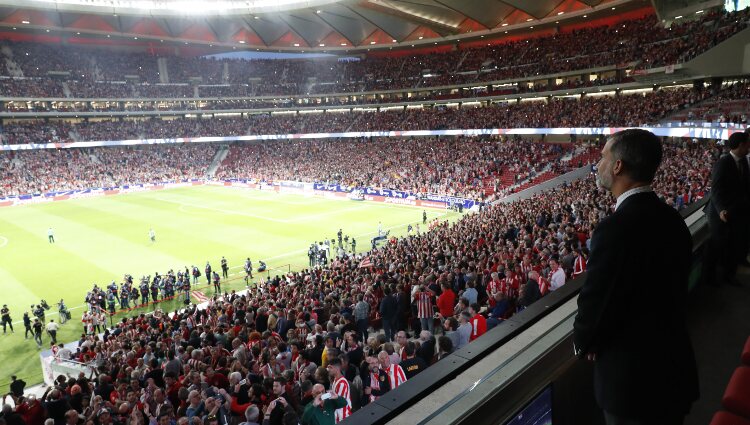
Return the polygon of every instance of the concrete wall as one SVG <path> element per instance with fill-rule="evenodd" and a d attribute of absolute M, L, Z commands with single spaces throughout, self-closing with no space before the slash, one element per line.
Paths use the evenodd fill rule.
<path fill-rule="evenodd" d="M 567 183 L 584 178 L 590 174 L 591 170 L 591 165 L 590 164 L 562 175 L 555 178 L 508 196 L 497 201 L 498 202 L 508 203 L 516 200 L 529 198 L 538 193 L 561 185 Z"/>

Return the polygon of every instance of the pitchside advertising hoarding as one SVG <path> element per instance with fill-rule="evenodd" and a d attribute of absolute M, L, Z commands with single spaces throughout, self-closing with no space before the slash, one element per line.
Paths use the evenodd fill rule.
<path fill-rule="evenodd" d="M 346 196 L 353 191 L 362 191 L 365 200 L 379 202 L 394 204 L 436 208 L 445 208 L 449 206 L 455 206 L 462 205 L 464 209 L 468 210 L 475 206 L 476 201 L 469 199 L 431 194 L 425 194 L 415 195 L 405 191 L 386 189 L 380 189 L 365 187 L 347 187 L 334 184 L 315 183 L 314 186 L 314 191 L 341 194 Z"/>
<path fill-rule="evenodd" d="M 367 188 L 356 188 L 318 183 L 309 183 L 292 181 L 258 182 L 254 180 L 237 179 L 231 180 L 195 180 L 191 180 L 132 185 L 114 187 L 52 192 L 41 194 L 27 194 L 16 196 L 0 198 L 0 207 L 61 201 L 69 199 L 89 198 L 153 190 L 201 185 L 228 186 L 249 189 L 323 197 L 331 199 L 348 199 L 353 191 L 363 193 L 361 200 L 419 207 L 434 208 L 444 208 L 461 204 L 467 210 L 477 205 L 476 201 L 468 199 L 430 194 L 417 197 L 407 192 L 394 190 Z"/>
<path fill-rule="evenodd" d="M 510 135 L 572 135 L 587 136 L 610 135 L 626 127 L 588 127 L 586 128 L 525 128 L 503 129 L 466 129 L 444 130 L 388 131 L 361 132 L 324 133 L 257 135 L 217 137 L 180 138 L 160 139 L 143 139 L 52 143 L 1 145 L 0 151 L 32 150 L 37 149 L 58 149 L 112 146 L 149 145 L 164 144 L 228 142 L 245 141 L 317 139 L 391 137 L 457 136 Z M 731 126 L 717 122 L 712 126 L 676 126 L 670 125 L 653 127 L 638 127 L 652 132 L 658 136 L 669 137 L 718 139 L 725 140 L 733 133 L 743 131 L 748 127 L 744 125 Z"/>
<path fill-rule="evenodd" d="M 126 185 L 117 187 L 97 188 L 93 188 L 78 190 L 51 192 L 40 194 L 26 194 L 18 196 L 0 198 L 0 207 L 17 205 L 42 203 L 74 199 L 89 198 L 114 195 L 122 193 L 129 193 L 180 187 L 184 187 L 205 184 L 202 180 L 191 180 L 131 185 Z"/>

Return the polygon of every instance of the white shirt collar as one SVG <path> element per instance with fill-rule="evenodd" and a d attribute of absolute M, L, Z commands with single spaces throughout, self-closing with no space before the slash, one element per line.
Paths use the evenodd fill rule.
<path fill-rule="evenodd" d="M 738 162 L 743 158 L 730 151 L 730 155 L 732 156 L 736 163 L 737 162 Z"/>
<path fill-rule="evenodd" d="M 652 192 L 653 190 L 650 185 L 646 185 L 631 189 L 623 193 L 617 198 L 615 208 L 615 212 L 623 202 L 628 198 L 633 195 L 641 193 Z"/>

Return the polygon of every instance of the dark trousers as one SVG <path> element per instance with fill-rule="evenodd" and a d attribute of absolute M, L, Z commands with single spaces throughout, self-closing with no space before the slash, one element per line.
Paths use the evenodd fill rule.
<path fill-rule="evenodd" d="M 359 336 L 362 341 L 366 341 L 368 337 L 368 320 L 366 319 L 361 319 L 356 321 L 357 332 Z"/>
<path fill-rule="evenodd" d="M 12 332 L 14 331 L 11 319 L 7 318 L 9 319 L 3 319 L 2 323 L 3 325 L 3 331 L 5 334 L 6 330 L 6 326 L 9 326 Z"/>
<path fill-rule="evenodd" d="M 33 337 L 33 331 L 30 325 L 25 325 L 25 338 L 28 338 L 29 333 L 31 333 Z"/>
<path fill-rule="evenodd" d="M 393 319 L 389 319 L 383 318 L 382 321 L 383 328 L 385 335 L 386 340 L 389 342 L 393 340 L 394 332 L 394 324 L 395 320 Z"/>
<path fill-rule="evenodd" d="M 704 257 L 703 270 L 703 282 L 716 284 L 735 277 L 738 266 L 747 256 L 748 246 L 748 237 L 750 231 L 745 223 L 738 220 L 733 223 L 724 223 L 716 219 L 709 219 L 709 226 L 711 233 Z"/>
<path fill-rule="evenodd" d="M 56 331 L 52 330 L 48 331 L 49 334 L 51 339 L 51 341 L 54 345 L 56 342 Z"/>
<path fill-rule="evenodd" d="M 663 418 L 657 418 L 645 420 L 622 418 L 605 411 L 604 413 L 606 425 L 682 425 L 684 422 L 684 415 L 679 415 Z"/>
<path fill-rule="evenodd" d="M 228 269 L 222 269 L 223 274 L 222 272 L 224 278 L 228 278 Z"/>

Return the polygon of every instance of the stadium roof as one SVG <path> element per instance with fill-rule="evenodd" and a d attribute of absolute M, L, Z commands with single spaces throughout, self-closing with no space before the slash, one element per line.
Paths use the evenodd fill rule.
<path fill-rule="evenodd" d="M 176 43 L 228 48 L 294 51 L 354 52 L 370 49 L 429 46 L 467 41 L 544 28 L 597 16 L 609 16 L 650 6 L 649 0 L 226 0 L 0 0 L 0 30 L 56 35 L 73 39 L 109 38 L 137 40 L 141 43 Z"/>

